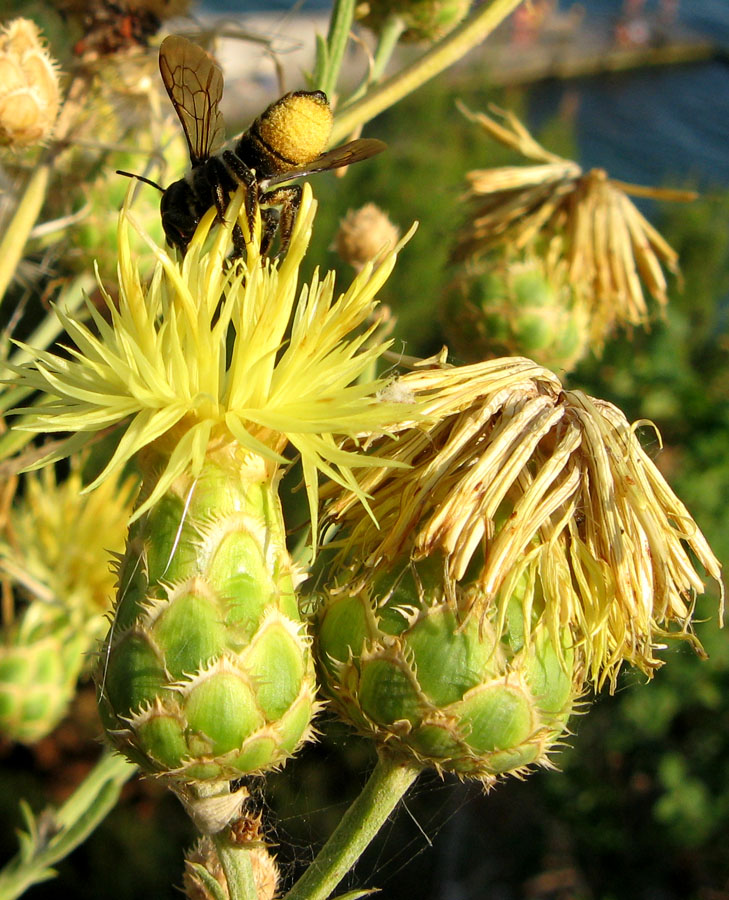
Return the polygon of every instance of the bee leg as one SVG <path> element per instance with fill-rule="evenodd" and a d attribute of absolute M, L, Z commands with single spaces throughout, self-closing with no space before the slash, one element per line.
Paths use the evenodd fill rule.
<path fill-rule="evenodd" d="M 279 217 L 276 209 L 261 209 L 262 230 L 261 245 L 261 255 L 267 255 L 272 243 L 279 224 Z"/>
<path fill-rule="evenodd" d="M 245 239 L 243 231 L 237 221 L 233 228 L 232 234 L 233 250 L 232 259 L 242 259 L 245 255 Z"/>
<path fill-rule="evenodd" d="M 255 219 L 256 206 L 258 201 L 258 189 L 255 171 L 251 169 L 232 151 L 227 150 L 222 153 L 222 159 L 225 165 L 238 181 L 244 184 L 246 188 L 245 205 L 249 234 L 253 234 Z"/>
<path fill-rule="evenodd" d="M 301 204 L 302 194 L 302 189 L 300 185 L 290 185 L 292 186 L 279 187 L 265 193 L 261 198 L 261 203 L 279 206 L 281 210 L 280 215 L 280 243 L 279 254 L 284 254 L 288 246 L 296 217 Z"/>
<path fill-rule="evenodd" d="M 223 163 L 218 157 L 211 157 L 207 163 L 207 170 L 206 175 L 208 180 L 209 186 L 212 190 L 213 197 L 218 219 L 221 223 L 225 221 L 225 214 L 230 196 L 231 186 L 235 187 Z"/>

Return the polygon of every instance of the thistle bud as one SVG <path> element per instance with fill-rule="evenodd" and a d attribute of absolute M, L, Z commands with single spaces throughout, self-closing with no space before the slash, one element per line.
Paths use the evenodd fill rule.
<path fill-rule="evenodd" d="M 232 445 L 210 453 L 198 478 L 181 475 L 150 511 L 133 524 L 119 572 L 119 597 L 99 676 L 99 701 L 103 722 L 114 745 L 148 773 L 166 775 L 174 782 L 206 781 L 221 782 L 280 766 L 311 733 L 310 722 L 317 706 L 312 661 L 295 594 L 296 575 L 285 548 L 282 515 L 270 471 L 261 458 L 243 454 Z M 155 456 L 143 463 L 153 482 L 159 466 Z"/>
<path fill-rule="evenodd" d="M 47 141 L 51 136 L 59 110 L 60 98 L 57 65 L 43 45 L 39 28 L 29 19 L 18 18 L 10 22 L 0 33 L 0 143 L 16 149 Z"/>
<path fill-rule="evenodd" d="M 434 42 L 452 30 L 466 15 L 471 5 L 471 0 L 399 0 L 393 3 L 386 0 L 368 0 L 357 6 L 357 17 L 372 30 L 379 32 L 387 19 L 394 15 L 399 16 L 406 27 L 401 40 L 416 42 Z"/>
<path fill-rule="evenodd" d="M 358 272 L 383 249 L 389 250 L 395 246 L 399 238 L 400 231 L 390 220 L 387 215 L 373 203 L 369 203 L 357 210 L 350 210 L 341 221 L 335 239 L 335 248 L 340 257 Z"/>
<path fill-rule="evenodd" d="M 544 622 L 525 639 L 529 629 L 525 622 L 541 604 L 525 576 L 508 601 L 509 617 L 506 627 L 486 604 L 476 580 L 463 582 L 449 598 L 442 576 L 442 560 L 436 556 L 418 563 L 406 562 L 366 581 L 329 594 L 317 628 L 319 659 L 336 708 L 363 733 L 373 735 L 382 747 L 428 766 L 489 782 L 504 772 L 520 773 L 533 763 L 547 764 L 547 756 L 564 729 L 582 688 L 566 629 L 555 640 Z"/>
<path fill-rule="evenodd" d="M 228 836 L 232 843 L 247 845 L 250 856 L 251 872 L 255 886 L 257 900 L 272 900 L 276 895 L 279 878 L 278 866 L 263 840 L 260 814 L 241 817 L 231 824 Z M 228 885 L 215 847 L 210 837 L 202 837 L 188 854 L 185 863 L 184 883 L 185 893 L 189 900 L 212 900 L 217 895 L 213 893 L 200 873 L 200 868 L 204 868 L 217 882 L 224 897 L 229 897 Z"/>
<path fill-rule="evenodd" d="M 585 354 L 589 346 L 589 317 L 585 305 L 575 301 L 575 292 L 566 277 L 563 265 L 552 265 L 531 253 L 521 258 L 490 259 L 485 262 L 472 265 L 456 277 L 445 293 L 442 315 L 446 335 L 453 350 L 467 362 L 507 355 L 526 356 L 545 366 L 561 371 L 570 371 Z"/>

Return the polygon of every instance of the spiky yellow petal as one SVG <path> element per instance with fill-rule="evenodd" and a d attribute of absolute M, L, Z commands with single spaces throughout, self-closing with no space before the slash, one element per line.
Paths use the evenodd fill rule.
<path fill-rule="evenodd" d="M 135 223 L 127 205 L 122 211 L 119 230 L 119 303 L 102 289 L 110 323 L 88 303 L 89 323 L 56 311 L 73 342 L 67 358 L 51 352 L 31 351 L 36 362 L 17 371 L 21 383 L 47 395 L 21 427 L 38 432 L 76 432 L 37 465 L 60 459 L 103 427 L 124 423 L 124 432 L 109 463 L 89 490 L 120 470 L 137 452 L 157 440 L 166 443 L 168 461 L 154 488 L 135 512 L 136 518 L 150 508 L 183 472 L 200 473 L 207 446 L 232 441 L 279 464 L 287 442 L 299 452 L 302 460 L 312 519 L 316 527 L 318 472 L 356 489 L 350 468 L 373 463 L 356 452 L 339 450 L 342 437 L 386 429 L 402 417 L 403 405 L 382 400 L 383 380 L 359 382 L 360 377 L 389 345 L 372 338 L 366 323 L 377 303 L 376 294 L 389 275 L 403 240 L 392 251 L 365 265 L 345 292 L 335 298 L 334 276 L 314 274 L 311 284 L 298 290 L 299 269 L 309 240 L 316 206 L 307 185 L 286 258 L 282 260 L 261 259 L 255 237 L 248 241 L 246 259 L 227 263 L 233 222 L 246 228 L 242 189 L 232 198 L 225 227 L 216 227 L 214 209 L 205 214 L 182 262 L 147 239 L 158 265 L 149 284 L 143 284 L 131 250 L 128 226 Z"/>

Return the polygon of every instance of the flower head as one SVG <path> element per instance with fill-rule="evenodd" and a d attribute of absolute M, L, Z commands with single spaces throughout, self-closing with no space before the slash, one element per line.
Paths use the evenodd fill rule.
<path fill-rule="evenodd" d="M 5 26 L 0 33 L 0 143 L 17 149 L 49 140 L 59 111 L 60 95 L 57 65 L 44 46 L 39 28 L 30 20 L 18 17 Z"/>
<path fill-rule="evenodd" d="M 415 397 L 434 426 L 406 430 L 385 454 L 406 465 L 403 469 L 369 469 L 359 481 L 368 496 L 379 530 L 355 510 L 352 495 L 337 495 L 330 503 L 328 515 L 345 526 L 340 552 L 349 565 L 352 582 L 392 568 L 397 559 L 441 558 L 446 594 L 453 597 L 464 581 L 470 585 L 465 609 L 477 599 L 480 614 L 490 616 L 504 629 L 513 592 L 527 593 L 526 631 L 544 622 L 554 636 L 566 628 L 572 636 L 568 643 L 580 657 L 587 678 L 598 686 L 614 680 L 624 660 L 649 673 L 662 663 L 654 653 L 666 637 L 682 637 L 701 649 L 690 628 L 694 597 L 705 588 L 692 560 L 695 556 L 712 579 L 720 580 L 720 566 L 693 519 L 642 448 L 631 425 L 614 405 L 575 391 L 564 391 L 556 376 L 528 360 L 512 357 L 459 368 L 432 368 L 408 373 L 399 380 L 401 389 Z"/>
<path fill-rule="evenodd" d="M 474 114 L 462 107 L 463 112 L 493 138 L 531 160 L 533 164 L 469 171 L 466 199 L 472 209 L 452 254 L 457 261 L 478 257 L 494 248 L 506 246 L 519 251 L 542 241 L 567 260 L 569 279 L 590 313 L 593 339 L 599 346 L 614 325 L 644 325 L 649 318 L 642 285 L 661 306 L 667 302 L 667 285 L 662 266 L 677 275 L 678 255 L 633 204 L 628 195 L 687 201 L 696 198 L 692 192 L 641 187 L 614 180 L 601 168 L 585 172 L 577 163 L 555 155 L 540 145 L 511 113 L 502 113 L 504 124 L 482 113 Z"/>
<path fill-rule="evenodd" d="M 276 464 L 284 462 L 282 451 L 289 442 L 300 454 L 314 529 L 317 521 L 317 484 L 320 471 L 363 496 L 350 469 L 375 461 L 339 447 L 341 437 L 386 430 L 403 416 L 403 404 L 382 401 L 382 380 L 357 381 L 388 345 L 368 342 L 374 327 L 363 325 L 376 304 L 375 295 L 390 273 L 399 247 L 363 268 L 346 292 L 335 299 L 333 272 L 322 278 L 316 270 L 310 284 L 299 292 L 298 273 L 310 235 L 316 207 L 307 185 L 287 255 L 282 261 L 261 258 L 255 236 L 248 241 L 245 260 L 227 261 L 234 222 L 247 229 L 241 188 L 231 202 L 226 226 L 214 228 L 215 209 L 205 214 L 182 262 L 149 241 L 158 262 L 150 284 L 143 284 L 130 249 L 129 228 L 134 218 L 125 204 L 119 226 L 119 304 L 102 288 L 110 323 L 88 303 L 91 326 L 59 310 L 57 314 L 75 345 L 66 356 L 34 350 L 35 364 L 17 370 L 22 383 L 46 394 L 46 399 L 21 426 L 36 432 L 75 432 L 38 465 L 69 455 L 101 429 L 124 423 L 124 432 L 111 459 L 89 490 L 122 469 L 133 456 L 152 444 L 167 460 L 153 489 L 135 512 L 135 518 L 150 508 L 182 472 L 200 473 L 208 448 L 231 442 Z"/>

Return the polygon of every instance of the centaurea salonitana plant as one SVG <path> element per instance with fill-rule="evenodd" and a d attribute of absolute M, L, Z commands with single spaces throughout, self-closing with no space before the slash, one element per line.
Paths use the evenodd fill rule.
<path fill-rule="evenodd" d="M 308 186 L 285 259 L 261 258 L 256 236 L 247 238 L 246 259 L 229 261 L 233 223 L 246 227 L 241 189 L 229 207 L 226 226 L 216 226 L 214 209 L 205 215 L 182 261 L 150 242 L 158 264 L 150 283 L 142 284 L 129 245 L 130 211 L 124 207 L 119 228 L 119 305 L 104 291 L 110 323 L 89 304 L 93 328 L 58 311 L 74 346 L 67 357 L 36 351 L 34 363 L 18 371 L 20 381 L 47 395 L 25 426 L 39 432 L 73 432 L 44 463 L 74 452 L 102 428 L 123 427 L 116 449 L 90 491 L 133 461 L 142 474 L 142 486 L 119 571 L 117 606 L 101 658 L 98 684 L 101 715 L 111 742 L 147 772 L 158 775 L 189 795 L 189 785 L 205 785 L 204 794 L 241 776 L 277 768 L 312 734 L 310 722 L 318 706 L 309 641 L 298 609 L 296 587 L 302 576 L 288 555 L 277 489 L 287 444 L 299 454 L 315 534 L 320 472 L 361 495 L 351 468 L 374 461 L 338 444 L 364 430 L 382 432 L 400 419 L 404 406 L 381 399 L 382 381 L 357 381 L 388 345 L 367 340 L 372 329 L 364 325 L 395 260 L 395 250 L 362 269 L 346 292 L 335 299 L 333 272 L 299 289 L 298 273 L 311 232 L 315 208 Z M 222 827 L 217 817 L 208 830 Z"/>

